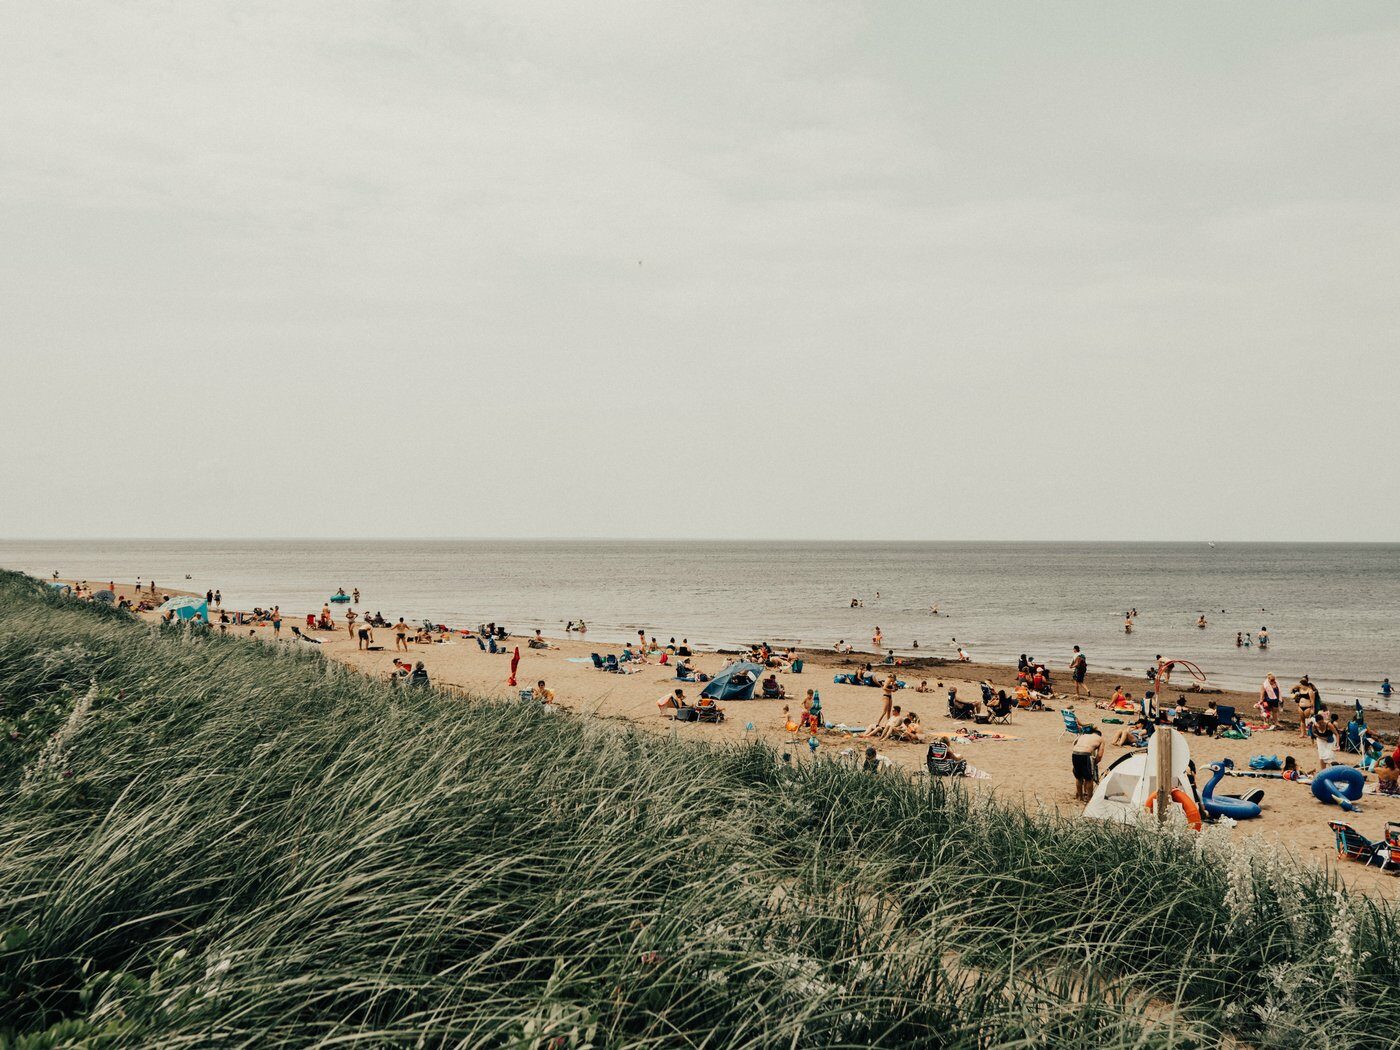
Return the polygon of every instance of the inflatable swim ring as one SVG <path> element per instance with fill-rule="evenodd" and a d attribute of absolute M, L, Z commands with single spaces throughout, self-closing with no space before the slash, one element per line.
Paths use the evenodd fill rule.
<path fill-rule="evenodd" d="M 1338 804 L 1349 810 L 1353 808 L 1350 804 L 1359 801 L 1362 797 L 1365 779 L 1364 774 L 1358 769 L 1348 766 L 1332 766 L 1318 773 L 1313 779 L 1311 785 L 1312 792 L 1317 799 L 1325 804 Z"/>
<path fill-rule="evenodd" d="M 1174 788 L 1171 792 L 1171 797 L 1184 811 L 1189 826 L 1195 830 L 1200 830 L 1202 826 L 1200 811 L 1191 797 L 1180 788 Z M 1147 799 L 1146 808 L 1148 812 L 1153 812 L 1156 798 L 1155 793 Z"/>
<path fill-rule="evenodd" d="M 332 596 L 327 600 L 332 603 L 347 603 L 351 601 L 351 597 L 348 595 L 341 595 L 337 594 Z"/>

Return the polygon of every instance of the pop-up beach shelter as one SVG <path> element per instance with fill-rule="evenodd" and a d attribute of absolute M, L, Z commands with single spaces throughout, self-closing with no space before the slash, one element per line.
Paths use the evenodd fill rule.
<path fill-rule="evenodd" d="M 207 601 L 202 597 L 185 596 L 169 598 L 157 611 L 163 614 L 168 611 L 173 611 L 176 617 L 182 620 L 192 620 L 198 613 L 205 623 L 209 623 L 209 613 Z"/>
<path fill-rule="evenodd" d="M 1172 779 L 1168 790 L 1180 789 L 1190 797 L 1195 795 L 1188 775 L 1190 763 L 1189 745 L 1180 731 L 1160 726 L 1150 739 L 1146 750 L 1130 752 L 1116 760 L 1103 774 L 1091 800 L 1086 806 L 1083 816 L 1129 823 L 1146 817 L 1148 800 L 1158 791 L 1157 762 L 1158 745 L 1169 735 L 1172 741 Z"/>
<path fill-rule="evenodd" d="M 736 661 L 723 669 L 710 681 L 702 691 L 702 697 L 718 700 L 748 700 L 753 698 L 754 690 L 763 669 L 760 665 L 745 661 Z"/>

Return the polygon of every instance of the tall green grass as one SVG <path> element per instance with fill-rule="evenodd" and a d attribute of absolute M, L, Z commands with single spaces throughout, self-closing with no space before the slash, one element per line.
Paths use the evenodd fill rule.
<path fill-rule="evenodd" d="M 1387 1043 L 1399 1003 L 1396 913 L 1317 871 L 1183 830 L 1125 831 L 971 799 L 954 787 L 861 772 L 830 760 L 785 767 L 768 747 L 691 745 L 601 722 L 373 681 L 305 651 L 156 627 L 47 593 L 32 581 L 7 573 L 0 580 L 0 1047 L 94 1046 L 1209 1047 L 1232 1035 L 1253 1046 L 1346 1047 Z"/>

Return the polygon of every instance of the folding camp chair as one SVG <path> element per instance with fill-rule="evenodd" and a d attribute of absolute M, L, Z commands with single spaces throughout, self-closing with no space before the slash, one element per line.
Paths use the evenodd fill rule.
<path fill-rule="evenodd" d="M 606 670 L 602 657 L 596 652 L 592 652 L 590 655 L 594 669 Z"/>
<path fill-rule="evenodd" d="M 1238 715 L 1235 706 L 1223 705 L 1217 705 L 1217 734 L 1233 731 L 1238 733 L 1245 737 L 1250 735 L 1248 728 L 1244 726 Z"/>
<path fill-rule="evenodd" d="M 481 651 L 487 651 L 487 647 L 485 643 L 480 636 L 476 636 L 476 641 Z"/>
<path fill-rule="evenodd" d="M 1334 832 L 1336 849 L 1339 858 L 1349 859 L 1385 870 L 1397 867 L 1396 863 L 1400 858 L 1395 855 L 1400 851 L 1400 840 L 1393 845 L 1390 841 L 1373 842 L 1355 830 L 1351 825 L 1336 821 L 1329 821 L 1328 825 Z M 1391 828 L 1397 825 L 1387 824 L 1387 836 L 1391 835 Z"/>
<path fill-rule="evenodd" d="M 988 706 L 991 723 L 1007 725 L 1011 724 L 1012 716 L 1016 706 L 1014 699 L 1001 690 L 996 693 L 993 701 Z"/>
<path fill-rule="evenodd" d="M 930 776 L 938 777 L 961 776 L 965 775 L 967 764 L 965 760 L 953 758 L 947 742 L 942 740 L 935 740 L 929 745 L 926 755 L 926 765 Z"/>
<path fill-rule="evenodd" d="M 1069 735 L 1075 736 L 1093 731 L 1091 727 L 1086 727 L 1079 724 L 1075 712 L 1069 709 L 1061 709 L 1060 711 L 1064 724 L 1064 732 Z"/>

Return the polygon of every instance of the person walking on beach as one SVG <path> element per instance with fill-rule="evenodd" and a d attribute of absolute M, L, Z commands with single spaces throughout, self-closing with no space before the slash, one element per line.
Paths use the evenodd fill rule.
<path fill-rule="evenodd" d="M 396 651 L 408 651 L 407 635 L 409 628 L 402 616 L 401 616 L 392 628 L 395 633 L 395 647 Z"/>
<path fill-rule="evenodd" d="M 216 606 L 221 608 L 222 603 L 221 590 L 217 588 L 214 593 L 214 602 Z"/>
<path fill-rule="evenodd" d="M 280 606 L 275 606 L 272 613 L 271 622 L 275 640 L 280 638 L 280 630 L 282 622 L 282 618 L 280 612 Z"/>
<path fill-rule="evenodd" d="M 1070 667 L 1075 688 L 1075 695 L 1078 699 L 1081 695 L 1081 689 L 1087 698 L 1092 699 L 1092 695 L 1084 684 L 1087 671 L 1087 660 L 1079 645 L 1074 645 Z"/>
<path fill-rule="evenodd" d="M 347 628 L 349 635 L 353 638 L 355 634 L 355 621 L 358 617 L 354 609 L 349 609 L 346 614 Z"/>

